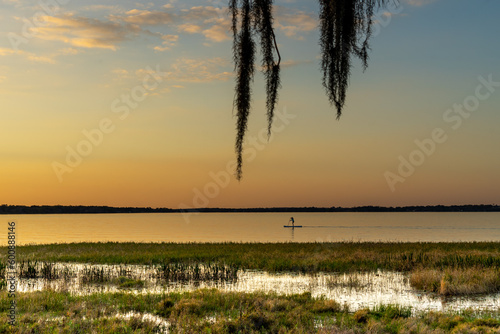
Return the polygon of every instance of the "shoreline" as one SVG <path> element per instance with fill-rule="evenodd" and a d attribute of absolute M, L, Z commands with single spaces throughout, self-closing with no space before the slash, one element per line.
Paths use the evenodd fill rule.
<path fill-rule="evenodd" d="M 16 246 L 18 261 L 31 259 L 32 260 L 60 262 L 75 262 L 141 264 L 207 262 L 221 262 L 247 269 L 259 269 L 271 272 L 282 271 L 313 272 L 325 271 L 332 272 L 367 271 L 379 269 L 406 271 L 419 267 L 434 268 L 454 267 L 467 268 L 480 266 L 500 268 L 500 242 L 334 242 L 294 243 L 290 242 L 276 243 L 239 243 L 235 242 L 215 243 L 173 243 L 100 242 L 96 243 L 72 243 Z M 7 255 L 7 246 L 1 246 L 0 251 L 0 261 L 4 261 Z"/>
<path fill-rule="evenodd" d="M 267 208 L 263 207 L 259 208 L 190 208 L 182 209 L 162 208 L 140 207 L 124 207 L 68 205 L 70 206 L 56 205 L 34 205 L 30 206 L 22 205 L 7 205 L 5 204 L 0 206 L 0 215 L 46 214 L 102 214 L 125 213 L 299 213 L 303 212 L 307 213 L 322 212 L 384 212 L 500 212 L 500 205 L 485 204 L 473 205 L 441 205 L 388 207 L 383 206 L 334 207 L 271 207 Z"/>

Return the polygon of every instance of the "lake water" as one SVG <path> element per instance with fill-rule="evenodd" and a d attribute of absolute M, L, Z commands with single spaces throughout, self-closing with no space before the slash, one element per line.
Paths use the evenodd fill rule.
<path fill-rule="evenodd" d="M 334 300 L 354 311 L 363 308 L 373 308 L 382 304 L 393 304 L 412 308 L 413 312 L 430 311 L 459 311 L 470 309 L 478 312 L 500 310 L 500 293 L 469 297 L 443 297 L 413 289 L 410 285 L 408 275 L 403 273 L 386 271 L 368 272 L 358 272 L 343 274 L 329 273 L 307 274 L 287 273 L 271 274 L 262 271 L 248 270 L 239 270 L 235 280 L 214 280 L 175 282 L 168 282 L 158 276 L 157 267 L 149 265 L 96 265 L 72 263 L 55 263 L 52 268 L 57 279 L 22 278 L 17 281 L 17 292 L 29 292 L 45 290 L 65 291 L 77 295 L 84 295 L 96 293 L 122 292 L 159 294 L 182 291 L 190 291 L 201 288 L 215 288 L 221 291 L 250 292 L 273 292 L 286 295 L 310 292 L 312 297 L 317 298 L 323 297 Z M 113 283 L 111 279 L 117 279 L 120 275 L 132 279 L 145 282 L 140 287 L 122 288 Z M 103 270 L 108 283 L 85 283 L 82 277 L 96 270 Z M 37 263 L 37 270 L 40 274 L 43 264 Z"/>
<path fill-rule="evenodd" d="M 68 242 L 98 241 L 173 242 L 278 242 L 385 241 L 500 241 L 500 212 L 460 213 L 430 213 L 225 213 L 207 213 L 191 214 L 169 213 L 127 214 L 82 214 L 40 215 L 7 215 L 1 216 L 4 223 L 0 231 L 0 245 L 7 245 L 7 222 L 16 221 L 16 244 L 40 244 Z M 304 227 L 293 229 L 283 228 L 291 216 L 295 217 L 295 224 Z"/>

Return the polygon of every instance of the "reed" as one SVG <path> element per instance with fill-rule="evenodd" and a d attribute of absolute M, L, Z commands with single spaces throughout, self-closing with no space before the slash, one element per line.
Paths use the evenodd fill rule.
<path fill-rule="evenodd" d="M 156 275 L 158 279 L 164 280 L 167 282 L 183 282 L 222 281 L 233 282 L 237 280 L 238 266 L 229 266 L 224 264 L 214 263 L 203 264 L 197 263 L 192 264 L 178 263 L 164 263 L 156 267 Z"/>
<path fill-rule="evenodd" d="M 60 276 L 58 271 L 57 271 L 54 263 L 46 262 L 45 261 L 42 265 L 40 272 L 42 278 L 49 280 L 59 279 Z"/>
<path fill-rule="evenodd" d="M 37 265 L 38 261 L 35 260 L 34 262 L 29 260 L 28 259 L 25 263 L 24 259 L 20 264 L 19 267 L 19 277 L 24 278 L 37 278 L 39 270 L 37 270 Z"/>
<path fill-rule="evenodd" d="M 56 267 L 54 262 L 71 262 L 90 263 L 83 270 L 82 283 L 106 283 L 121 276 L 136 280 L 125 264 L 144 264 L 156 267 L 156 278 L 165 282 L 235 281 L 239 269 L 254 269 L 275 272 L 289 271 L 307 273 L 330 272 L 342 273 L 364 271 L 386 270 L 410 272 L 412 286 L 418 289 L 435 292 L 444 295 L 490 293 L 500 291 L 497 270 L 500 266 L 500 242 L 436 243 L 363 243 L 349 242 L 327 243 L 108 243 L 80 243 L 18 246 L 17 253 L 19 268 L 18 273 L 20 278 L 70 279 L 76 275 L 69 266 Z M 358 287 L 361 283 L 353 277 L 348 283 L 340 280 L 328 282 L 333 286 Z M 97 264 L 120 264 L 114 272 Z M 5 263 L 7 247 L 0 250 L 0 263 Z"/>
<path fill-rule="evenodd" d="M 134 289 L 142 288 L 144 287 L 146 283 L 142 280 L 138 279 L 132 279 L 124 276 L 120 276 L 116 279 L 113 279 L 112 282 L 121 288 L 136 288 Z"/>
<path fill-rule="evenodd" d="M 373 308 L 350 313 L 334 301 L 314 298 L 308 293 L 286 296 L 269 293 L 220 292 L 214 289 L 203 289 L 190 292 L 177 292 L 162 294 L 103 293 L 81 296 L 51 291 L 43 291 L 19 294 L 17 298 L 18 322 L 17 327 L 10 327 L 7 323 L 7 312 L 9 305 L 9 300 L 5 291 L 0 291 L 0 333 L 154 333 L 160 332 L 179 333 L 496 333 L 500 331 L 500 314 L 498 310 L 488 314 L 427 312 L 420 314 L 412 314 L 411 309 L 393 305 L 380 305 Z"/>
<path fill-rule="evenodd" d="M 101 283 L 110 282 L 114 276 L 111 271 L 110 268 L 90 266 L 85 266 L 81 272 L 81 279 L 82 283 L 86 284 L 93 283 Z"/>
<path fill-rule="evenodd" d="M 0 290 L 4 289 L 7 285 L 6 278 L 6 271 L 7 265 L 0 261 Z"/>
<path fill-rule="evenodd" d="M 465 269 L 459 268 L 450 268 L 442 270 L 438 269 L 421 269 L 413 271 L 410 275 L 410 283 L 414 288 L 439 294 L 444 296 L 457 295 L 466 295 L 496 293 L 500 291 L 500 268 L 495 268 L 474 267 Z"/>
<path fill-rule="evenodd" d="M 328 278 L 326 282 L 326 286 L 332 289 L 334 288 L 341 287 L 351 289 L 358 289 L 363 287 L 364 285 L 358 274 L 354 273 L 353 273 L 346 277 L 345 279 L 343 276 L 338 275 L 334 276 Z"/>
<path fill-rule="evenodd" d="M 490 268 L 500 267 L 500 242 L 430 243 L 379 243 L 369 242 L 363 243 L 349 242 L 327 243 L 122 243 L 108 242 L 106 243 L 80 243 L 18 246 L 17 251 L 18 261 L 72 262 L 100 264 L 150 264 L 161 265 L 167 263 L 176 263 L 189 265 L 193 263 L 223 263 L 228 266 L 244 269 L 257 269 L 272 272 L 289 271 L 309 273 L 326 272 L 374 271 L 380 269 L 408 272 L 422 267 L 434 269 L 453 268 L 469 268 L 473 267 Z M 5 260 L 6 248 L 0 249 L 0 261 Z"/>

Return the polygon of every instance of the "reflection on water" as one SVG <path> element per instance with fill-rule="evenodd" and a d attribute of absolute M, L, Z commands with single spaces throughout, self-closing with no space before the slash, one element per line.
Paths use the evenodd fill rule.
<path fill-rule="evenodd" d="M 171 324 L 160 317 L 152 314 L 146 313 L 141 313 L 130 311 L 126 313 L 115 313 L 114 318 L 124 319 L 125 320 L 129 320 L 135 318 L 142 322 L 146 322 L 147 321 L 153 323 L 158 328 L 160 332 L 165 333 L 169 333 L 168 330 Z"/>
<path fill-rule="evenodd" d="M 273 291 L 278 293 L 289 294 L 308 292 L 314 297 L 324 297 L 335 300 L 348 306 L 350 311 L 354 311 L 366 307 L 370 308 L 382 304 L 394 304 L 411 307 L 416 311 L 432 310 L 443 311 L 456 311 L 471 308 L 479 311 L 486 310 L 500 309 L 500 294 L 477 297 L 456 297 L 445 299 L 435 295 L 416 291 L 410 286 L 408 277 L 402 273 L 378 271 L 377 273 L 323 274 L 314 275 L 288 274 L 273 275 L 263 272 L 254 272 L 246 271 L 241 273 L 236 284 L 225 286 L 225 290 L 234 291 L 264 291 L 268 292 Z"/>
<path fill-rule="evenodd" d="M 142 242 L 278 242 L 293 241 L 297 242 L 356 241 L 500 241 L 500 212 L 464 212 L 438 213 L 434 212 L 380 213 L 294 213 L 295 223 L 304 227 L 296 229 L 282 228 L 289 221 L 289 213 L 197 213 L 104 214 L 19 215 L 9 215 L 4 217 L 5 221 L 16 221 L 16 244 L 64 243 L 89 241 L 96 242 L 112 241 L 123 242 L 131 241 Z M 0 245 L 6 245 L 7 229 L 0 231 Z"/>
<path fill-rule="evenodd" d="M 403 306 L 410 306 L 415 312 L 432 310 L 443 311 L 458 311 L 466 309 L 472 309 L 478 311 L 500 310 L 500 294 L 471 297 L 454 297 L 445 299 L 434 294 L 417 291 L 410 286 L 408 276 L 402 273 L 381 271 L 375 273 L 319 274 L 312 275 L 285 273 L 281 274 L 270 274 L 262 271 L 240 270 L 237 276 L 237 280 L 198 281 L 182 282 L 168 282 L 158 277 L 158 268 L 154 266 L 138 265 L 92 265 L 92 268 L 102 270 L 107 273 L 105 283 L 85 283 L 83 278 L 90 265 L 86 264 L 70 264 L 58 263 L 54 265 L 55 271 L 70 273 L 57 279 L 51 280 L 36 278 L 18 280 L 18 292 L 37 291 L 47 289 L 69 292 L 73 294 L 84 295 L 94 293 L 126 291 L 133 293 L 166 293 L 176 291 L 189 291 L 200 288 L 216 288 L 222 291 L 251 292 L 257 291 L 270 292 L 275 292 L 279 294 L 295 294 L 310 292 L 313 297 L 322 297 L 335 300 L 348 306 L 349 310 L 353 311 L 366 307 L 370 308 L 382 304 L 395 304 Z M 143 286 L 122 288 L 113 280 L 124 274 L 130 279 L 143 281 Z"/>

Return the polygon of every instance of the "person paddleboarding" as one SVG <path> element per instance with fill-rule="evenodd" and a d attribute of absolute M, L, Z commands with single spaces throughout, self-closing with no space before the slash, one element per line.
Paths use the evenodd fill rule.
<path fill-rule="evenodd" d="M 294 227 L 294 219 L 292 216 L 289 221 L 290 222 L 292 223 L 292 227 Z"/>

